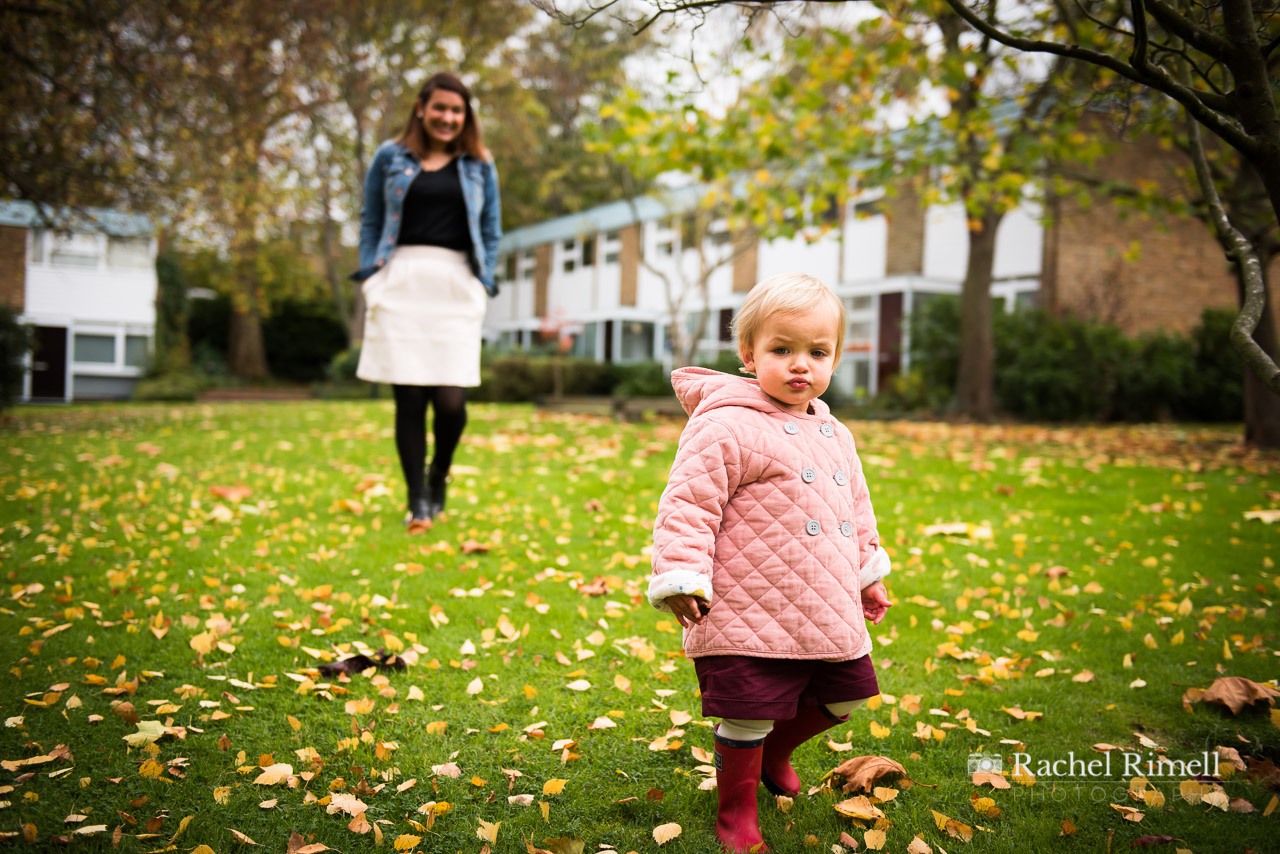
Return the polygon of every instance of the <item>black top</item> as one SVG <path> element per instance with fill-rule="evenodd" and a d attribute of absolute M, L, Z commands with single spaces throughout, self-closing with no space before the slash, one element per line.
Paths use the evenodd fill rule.
<path fill-rule="evenodd" d="M 461 186 L 457 157 L 437 171 L 421 171 L 408 188 L 402 210 L 402 222 L 398 239 L 398 245 L 427 245 L 443 247 L 464 252 L 471 252 L 472 242 L 468 228 L 465 204 Z"/>

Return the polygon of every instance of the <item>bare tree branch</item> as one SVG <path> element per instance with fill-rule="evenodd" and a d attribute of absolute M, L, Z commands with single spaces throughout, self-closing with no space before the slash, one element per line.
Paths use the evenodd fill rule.
<path fill-rule="evenodd" d="M 1272 390 L 1280 395 L 1280 368 L 1252 338 L 1265 308 L 1267 296 L 1262 264 L 1253 245 L 1232 223 L 1228 217 L 1212 177 L 1204 147 L 1199 123 L 1188 115 L 1189 152 L 1193 160 L 1198 183 L 1215 228 L 1227 254 L 1239 266 L 1239 275 L 1245 291 L 1245 298 L 1231 332 L 1232 344 L 1250 369 Z"/>

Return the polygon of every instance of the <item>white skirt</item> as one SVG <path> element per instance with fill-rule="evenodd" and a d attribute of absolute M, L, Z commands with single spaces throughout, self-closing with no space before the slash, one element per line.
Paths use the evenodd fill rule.
<path fill-rule="evenodd" d="M 486 290 L 471 270 L 464 253 L 435 246 L 397 246 L 385 267 L 363 282 L 366 310 L 363 343 L 356 376 L 367 381 L 406 385 L 472 387 L 480 385 L 481 329 L 486 307 Z"/>

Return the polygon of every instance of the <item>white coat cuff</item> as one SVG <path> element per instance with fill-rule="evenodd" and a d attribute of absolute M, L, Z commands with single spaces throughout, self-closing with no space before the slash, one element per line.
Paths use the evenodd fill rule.
<path fill-rule="evenodd" d="M 710 603 L 713 597 L 711 581 L 709 576 L 694 571 L 681 569 L 668 571 L 660 574 L 651 576 L 648 589 L 648 598 L 651 604 L 659 610 L 670 612 L 670 606 L 665 602 L 667 598 L 676 595 L 686 595 L 700 597 Z"/>
<path fill-rule="evenodd" d="M 891 571 L 891 564 L 889 556 L 882 546 L 877 546 L 876 552 L 860 570 L 861 588 L 863 589 L 887 576 Z"/>

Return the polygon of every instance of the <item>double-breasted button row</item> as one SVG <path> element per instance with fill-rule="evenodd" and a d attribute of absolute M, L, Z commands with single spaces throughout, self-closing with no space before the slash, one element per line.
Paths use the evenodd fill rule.
<path fill-rule="evenodd" d="M 833 426 L 829 423 L 822 423 L 819 428 L 819 432 L 825 437 L 833 437 L 835 432 Z M 783 428 L 786 433 L 793 436 L 799 432 L 799 428 L 794 422 L 788 421 L 783 424 Z"/>
<path fill-rule="evenodd" d="M 821 526 L 819 521 L 815 520 L 809 520 L 806 525 L 805 530 L 811 536 L 817 536 L 821 531 Z M 849 521 L 840 523 L 839 530 L 843 536 L 848 537 L 853 536 L 853 526 Z"/>

